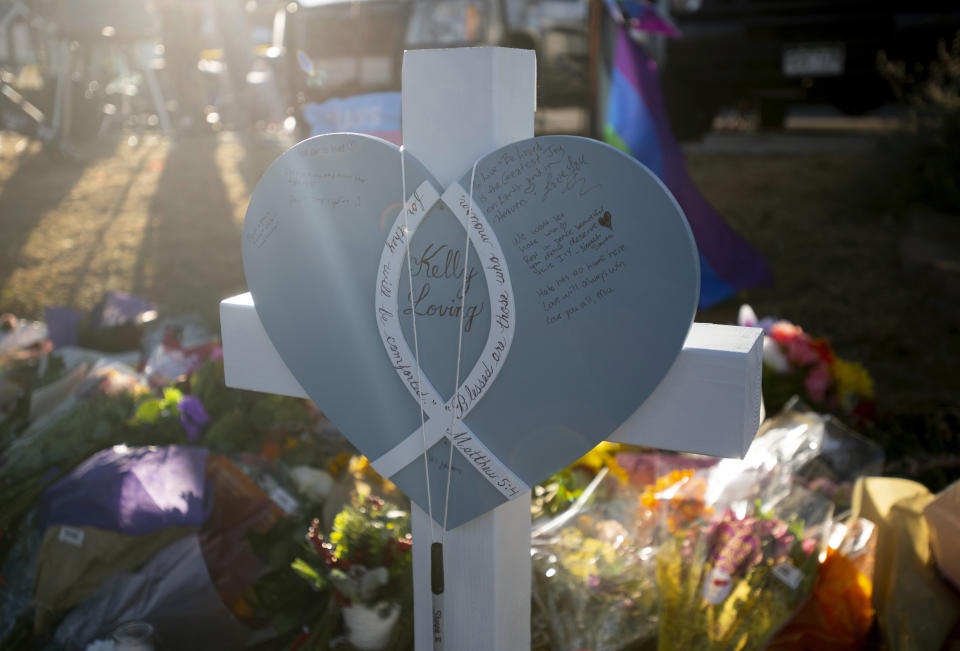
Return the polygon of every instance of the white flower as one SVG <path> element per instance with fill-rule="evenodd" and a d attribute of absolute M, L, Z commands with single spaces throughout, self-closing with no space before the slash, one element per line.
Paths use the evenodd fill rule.
<path fill-rule="evenodd" d="M 299 492 L 311 499 L 317 501 L 324 499 L 328 494 L 333 484 L 333 479 L 330 474 L 322 470 L 302 465 L 294 467 L 291 471 L 291 476 Z"/>
<path fill-rule="evenodd" d="M 782 374 L 790 371 L 790 364 L 778 343 L 768 336 L 764 335 L 763 348 L 763 362 Z"/>
<path fill-rule="evenodd" d="M 739 309 L 738 317 L 737 321 L 739 326 L 753 327 L 757 327 L 758 323 L 758 320 L 755 312 L 749 304 L 743 304 Z"/>

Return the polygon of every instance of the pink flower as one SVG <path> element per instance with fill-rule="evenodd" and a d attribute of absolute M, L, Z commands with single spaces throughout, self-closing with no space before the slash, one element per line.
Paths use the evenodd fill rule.
<path fill-rule="evenodd" d="M 825 398 L 826 392 L 829 387 L 831 382 L 831 378 L 828 364 L 821 361 L 811 369 L 804 382 L 805 389 L 810 397 L 816 402 L 823 402 Z"/>

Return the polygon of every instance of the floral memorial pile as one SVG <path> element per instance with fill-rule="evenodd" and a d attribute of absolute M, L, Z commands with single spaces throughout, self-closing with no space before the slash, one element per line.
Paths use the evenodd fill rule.
<path fill-rule="evenodd" d="M 385 649 L 396 651 L 413 647 L 410 504 L 393 484 L 380 478 L 311 402 L 225 388 L 217 338 L 188 320 L 146 321 L 139 306 L 131 315 L 115 314 L 108 328 L 142 344 L 133 351 L 99 352 L 76 345 L 110 339 L 93 324 L 79 337 L 54 344 L 50 325 L 4 317 L 0 338 L 0 647 L 7 649 L 109 648 L 111 635 L 129 621 L 146 622 L 154 648 Z M 886 531 L 897 531 L 871 486 L 857 479 L 883 473 L 883 450 L 836 419 L 793 400 L 765 422 L 744 460 L 719 460 L 605 443 L 534 489 L 532 498 L 533 648 L 543 650 L 862 648 L 876 641 L 874 584 L 883 590 L 883 604 L 897 604 L 897 582 L 879 578 L 874 562 Z M 868 414 L 870 376 L 794 326 L 768 322 L 771 372 L 842 414 Z M 955 562 L 943 540 L 951 528 L 955 490 L 937 500 L 928 494 L 911 514 L 929 513 L 936 559 L 945 569 Z M 935 559 L 923 557 L 911 567 L 935 568 Z M 943 607 L 942 628 L 949 633 L 950 609 Z"/>

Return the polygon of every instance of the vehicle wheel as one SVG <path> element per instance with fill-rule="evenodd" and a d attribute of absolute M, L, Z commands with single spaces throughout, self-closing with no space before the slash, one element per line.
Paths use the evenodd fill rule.
<path fill-rule="evenodd" d="M 761 100 L 759 104 L 759 116 L 760 128 L 764 130 L 777 130 L 781 129 L 785 126 L 788 107 L 786 102 L 775 100 Z"/>

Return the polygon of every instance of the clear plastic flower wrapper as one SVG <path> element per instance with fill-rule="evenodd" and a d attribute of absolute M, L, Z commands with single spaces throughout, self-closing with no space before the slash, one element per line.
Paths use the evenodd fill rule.
<path fill-rule="evenodd" d="M 655 548 L 637 545 L 634 527 L 637 510 L 637 491 L 604 468 L 567 511 L 534 529 L 532 543 L 535 648 L 559 650 L 589 649 L 593 651 L 614 651 L 636 648 L 644 642 L 652 642 L 656 634 L 656 607 L 657 601 Z"/>
<path fill-rule="evenodd" d="M 708 505 L 720 508 L 728 506 L 736 510 L 759 499 L 766 504 L 775 504 L 785 499 L 799 486 L 823 496 L 833 504 L 838 515 L 849 510 L 853 485 L 858 477 L 881 473 L 883 466 L 883 451 L 878 445 L 845 426 L 834 418 L 811 411 L 799 400 L 792 400 L 783 411 L 763 423 L 756 438 L 743 459 L 723 459 L 709 470 L 697 474 L 706 478 L 708 485 L 704 498 Z"/>
<path fill-rule="evenodd" d="M 657 557 L 657 575 L 660 593 L 659 649 L 745 650 L 761 649 L 807 599 L 816 580 L 819 564 L 833 509 L 826 497 L 796 486 L 791 494 L 766 504 L 759 496 L 753 503 L 727 495 L 694 520 L 679 526 L 664 525 L 662 542 Z M 730 502 L 733 506 L 721 507 L 721 502 Z"/>
<path fill-rule="evenodd" d="M 779 651 L 804 651 L 811 648 L 820 651 L 841 651 L 864 648 L 871 630 L 875 615 L 872 605 L 872 580 L 877 544 L 877 527 L 869 520 L 853 517 L 844 522 L 837 522 L 832 527 L 825 559 L 821 565 L 819 575 L 811 597 L 791 621 L 770 644 L 769 649 Z"/>

